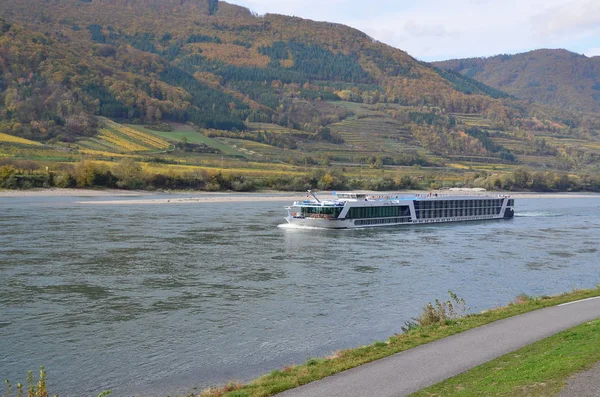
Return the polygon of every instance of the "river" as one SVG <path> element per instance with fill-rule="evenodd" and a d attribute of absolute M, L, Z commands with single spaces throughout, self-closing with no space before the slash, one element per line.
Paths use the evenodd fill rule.
<path fill-rule="evenodd" d="M 27 371 L 46 366 L 50 393 L 64 396 L 92 396 L 110 388 L 115 396 L 167 396 L 233 379 L 246 380 L 280 367 L 390 337 L 429 301 L 447 298 L 450 289 L 466 300 L 472 312 L 508 303 L 520 294 L 549 295 L 600 284 L 598 245 L 600 238 L 600 195 L 583 198 L 551 198 L 517 199 L 515 219 L 359 230 L 303 230 L 281 227 L 287 202 L 265 201 L 221 202 L 174 204 L 93 204 L 94 198 L 66 197 L 0 197 L 0 379 L 24 382 Z"/>

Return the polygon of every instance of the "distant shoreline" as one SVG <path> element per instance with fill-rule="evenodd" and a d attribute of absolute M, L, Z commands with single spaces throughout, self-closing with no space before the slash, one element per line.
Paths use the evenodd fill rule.
<path fill-rule="evenodd" d="M 77 202 L 82 204 L 111 205 L 136 204 L 180 204 L 203 203 L 234 202 L 275 201 L 282 201 L 289 202 L 303 198 L 305 194 L 304 192 L 282 192 L 276 191 L 243 193 L 239 192 L 210 192 L 188 191 L 157 192 L 141 191 L 128 191 L 113 189 L 73 189 L 52 188 L 48 189 L 18 190 L 0 190 L 0 198 L 53 197 L 95 198 L 118 197 L 127 198 L 122 200 L 89 200 Z M 584 198 L 595 197 L 600 198 L 600 194 L 594 193 L 567 193 L 515 192 L 488 192 L 488 194 L 507 194 L 516 199 L 531 198 Z M 402 193 L 408 195 L 429 193 L 424 191 L 409 191 Z M 143 198 L 152 195 L 164 195 L 164 198 Z M 320 192 L 321 197 L 331 196 L 331 192 Z M 168 197 L 171 195 L 190 195 L 190 197 Z M 375 195 L 382 192 L 373 192 Z"/>
<path fill-rule="evenodd" d="M 16 190 L 0 190 L 0 198 L 15 197 L 96 197 L 133 196 L 141 196 L 151 194 L 150 192 L 140 191 L 129 191 L 114 189 L 85 189 L 63 188 L 48 188 L 46 189 Z"/>

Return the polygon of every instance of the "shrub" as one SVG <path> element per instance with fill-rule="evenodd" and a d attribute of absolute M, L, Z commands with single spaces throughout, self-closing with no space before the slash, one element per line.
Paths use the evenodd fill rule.
<path fill-rule="evenodd" d="M 422 314 L 418 317 L 406 322 L 404 326 L 401 328 L 403 332 L 417 328 L 432 325 L 447 325 L 450 321 L 464 316 L 468 310 L 465 300 L 463 298 L 459 298 L 456 294 L 449 290 L 450 299 L 443 302 L 436 299 L 433 304 L 430 301 L 424 308 Z"/>
<path fill-rule="evenodd" d="M 76 181 L 75 180 L 69 173 L 65 172 L 66 173 L 61 173 L 54 177 L 54 184 L 56 187 L 63 188 L 71 188 L 75 186 L 76 185 Z"/>
<path fill-rule="evenodd" d="M 39 378 L 36 382 L 33 371 L 29 371 L 27 377 L 27 391 L 24 390 L 24 385 L 20 383 L 17 384 L 16 389 L 16 397 L 23 397 L 26 391 L 27 397 L 49 397 L 49 393 L 46 384 L 46 372 L 43 366 L 40 369 Z M 5 381 L 6 387 L 6 395 L 2 395 L 2 397 L 13 397 L 13 391 L 9 380 Z M 98 397 L 105 397 L 112 392 L 108 390 L 99 394 Z M 58 397 L 58 395 L 53 396 Z"/>

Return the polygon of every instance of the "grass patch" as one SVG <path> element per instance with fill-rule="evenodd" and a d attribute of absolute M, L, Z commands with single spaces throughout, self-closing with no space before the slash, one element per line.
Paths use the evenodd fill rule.
<path fill-rule="evenodd" d="M 591 367 L 600 360 L 600 320 L 595 320 L 565 331 L 540 341 L 481 365 L 471 370 L 413 394 L 410 396 L 544 396 L 555 395 L 563 388 L 568 377 Z"/>
<path fill-rule="evenodd" d="M 343 371 L 421 345 L 499 320 L 535 310 L 563 303 L 591 297 L 600 296 L 600 287 L 594 289 L 584 290 L 578 290 L 557 296 L 536 298 L 521 296 L 514 302 L 504 307 L 492 309 L 478 314 L 473 314 L 451 319 L 446 318 L 442 321 L 429 326 L 409 326 L 407 332 L 395 335 L 384 342 L 379 341 L 367 346 L 339 351 L 329 357 L 321 359 L 312 359 L 301 365 L 289 366 L 281 370 L 276 370 L 245 385 L 239 385 L 235 392 L 224 391 L 218 388 L 212 388 L 199 395 L 203 397 L 228 396 L 266 397 Z M 427 306 L 424 311 L 430 311 Z M 486 395 L 480 393 L 472 395 Z M 436 304 L 434 308 L 441 307 Z M 600 343 L 596 342 L 599 347 Z"/>
<path fill-rule="evenodd" d="M 150 132 L 153 134 L 163 138 L 178 142 L 183 142 L 184 138 L 186 139 L 188 143 L 200 144 L 204 144 L 210 147 L 220 150 L 224 155 L 239 156 L 243 156 L 245 155 L 234 148 L 215 139 L 210 138 L 199 132 L 195 131 L 182 130 L 168 131 L 156 131 L 147 129 L 143 127 L 135 126 L 135 128 L 143 131 Z"/>

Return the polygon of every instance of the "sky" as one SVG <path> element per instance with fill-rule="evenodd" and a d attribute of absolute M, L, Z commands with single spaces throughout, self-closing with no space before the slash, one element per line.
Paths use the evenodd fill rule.
<path fill-rule="evenodd" d="M 589 56 L 600 56 L 600 0 L 382 0 L 225 0 L 232 3 L 247 7 L 258 14 L 275 13 L 295 16 L 314 20 L 341 23 L 359 29 L 375 39 L 405 51 L 417 59 L 427 61 L 521 53 L 540 48 L 561 48 Z"/>

